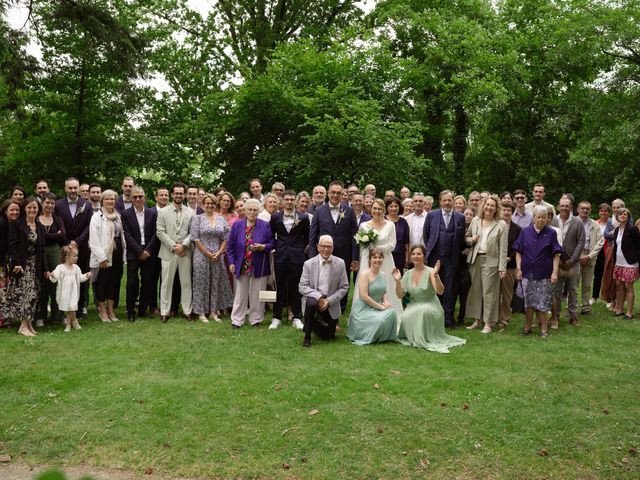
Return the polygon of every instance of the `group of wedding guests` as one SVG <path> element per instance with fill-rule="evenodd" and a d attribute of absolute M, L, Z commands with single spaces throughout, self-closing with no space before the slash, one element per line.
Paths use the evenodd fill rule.
<path fill-rule="evenodd" d="M 155 191 L 155 205 L 150 208 L 144 191 L 128 176 L 122 181 L 121 194 L 70 177 L 64 182 L 65 195 L 58 200 L 44 180 L 37 182 L 33 197 L 17 186 L 0 209 L 0 312 L 3 322 L 20 321 L 19 333 L 32 337 L 45 320 L 65 313 L 65 332 L 80 328 L 78 319 L 85 316 L 91 287 L 101 322 L 117 322 L 120 286 L 125 266 L 127 270 L 126 307 L 128 321 L 157 314 L 164 323 L 177 314 L 179 303 L 187 320 L 219 321 L 222 314 L 229 311 L 233 328 L 262 324 L 268 290 L 276 291 L 270 330 L 281 326 L 285 309 L 294 327 L 305 331 L 303 346 L 310 346 L 312 331 L 322 338 L 333 338 L 346 305 L 351 280 L 355 285 L 347 335 L 357 345 L 392 340 L 442 353 L 465 340 L 444 333 L 471 318 L 469 329 L 482 328 L 483 334 L 508 325 L 513 311 L 525 312 L 524 336 L 539 324 L 542 338 L 548 335 L 547 327 L 558 328 L 560 308 L 566 295 L 569 323 L 579 326 L 578 314 L 588 314 L 594 301 L 601 296 L 616 315 L 633 318 L 633 284 L 638 276 L 640 235 L 621 199 L 609 205 L 600 205 L 598 220 L 590 219 L 591 205 L 582 200 L 574 213 L 574 198 L 563 194 L 556 207 L 544 201 L 544 186 L 535 184 L 531 203 L 522 189 L 495 195 L 488 192 L 472 192 L 468 198 L 445 189 L 439 196 L 436 210 L 433 198 L 403 187 L 398 195 L 390 189 L 379 199 L 374 185 L 345 187 L 339 180 L 298 194 L 277 181 L 265 195 L 259 179 L 252 179 L 237 199 L 222 188 L 210 193 L 200 188 L 179 183 Z M 580 305 L 577 290 L 582 284 Z"/>

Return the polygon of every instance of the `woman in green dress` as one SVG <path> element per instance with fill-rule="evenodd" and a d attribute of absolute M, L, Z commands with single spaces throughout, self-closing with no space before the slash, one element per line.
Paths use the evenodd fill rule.
<path fill-rule="evenodd" d="M 401 276 L 400 271 L 395 268 L 393 275 L 396 282 L 396 293 L 401 299 L 407 292 L 410 296 L 410 302 L 402 315 L 398 337 L 399 341 L 405 345 L 417 347 L 441 353 L 449 353 L 449 348 L 465 344 L 467 340 L 446 334 L 444 326 L 444 312 L 437 295 L 441 295 L 444 291 L 444 286 L 439 277 L 440 261 L 433 268 L 427 267 L 424 263 L 426 251 L 423 245 L 416 245 L 411 248 L 410 255 L 411 261 L 414 267 Z"/>
<path fill-rule="evenodd" d="M 359 296 L 352 305 L 347 333 L 347 337 L 358 345 L 363 345 L 378 342 L 393 341 L 397 340 L 397 316 L 392 304 L 387 300 L 385 274 L 381 269 L 384 259 L 384 254 L 381 249 L 373 247 L 369 249 L 369 268 L 358 273 L 357 282 Z"/>

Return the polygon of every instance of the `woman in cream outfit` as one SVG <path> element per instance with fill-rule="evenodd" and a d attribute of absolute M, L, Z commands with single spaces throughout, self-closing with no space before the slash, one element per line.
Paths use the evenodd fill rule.
<path fill-rule="evenodd" d="M 499 198 L 494 194 L 482 200 L 477 217 L 474 217 L 466 234 L 466 244 L 471 248 L 467 260 L 470 266 L 471 284 L 466 307 L 466 316 L 476 319 L 468 329 L 473 329 L 481 326 L 481 320 L 484 324 L 483 333 L 491 333 L 493 324 L 498 322 L 500 286 L 500 279 L 505 276 L 507 263 L 508 229 L 506 223 L 500 219 L 501 205 Z"/>

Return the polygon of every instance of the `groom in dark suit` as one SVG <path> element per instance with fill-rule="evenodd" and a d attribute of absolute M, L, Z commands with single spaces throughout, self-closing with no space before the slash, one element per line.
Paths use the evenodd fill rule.
<path fill-rule="evenodd" d="M 281 315 L 284 307 L 290 304 L 293 317 L 292 325 L 300 331 L 303 327 L 302 321 L 301 296 L 299 290 L 299 284 L 306 255 L 305 251 L 309 237 L 310 223 L 308 214 L 295 210 L 296 193 L 292 190 L 285 190 L 282 197 L 285 210 L 273 212 L 270 221 L 271 228 L 275 238 L 275 273 L 277 297 L 273 312 L 273 318 L 270 329 L 277 329 L 281 323 Z"/>
<path fill-rule="evenodd" d="M 439 296 L 444 310 L 445 320 L 445 326 L 449 328 L 455 328 L 454 315 L 455 300 L 458 286 L 456 281 L 460 255 L 465 246 L 464 240 L 465 234 L 465 222 L 464 217 L 461 213 L 453 211 L 453 192 L 445 189 L 440 195 L 440 208 L 429 212 L 424 224 L 424 238 L 426 249 L 426 257 L 427 265 L 431 267 L 435 266 L 436 261 L 440 260 L 441 268 L 439 273 L 445 288 L 443 295 Z"/>
<path fill-rule="evenodd" d="M 318 254 L 317 245 L 322 235 L 330 235 L 333 240 L 333 255 L 344 260 L 345 274 L 347 273 L 346 268 L 356 272 L 359 267 L 359 249 L 354 238 L 358 228 L 356 217 L 352 208 L 341 203 L 344 186 L 341 181 L 333 181 L 329 186 L 329 202 L 316 209 L 311 224 L 309 239 L 308 255 L 310 259 Z M 342 311 L 346 311 L 347 294 L 341 300 Z"/>

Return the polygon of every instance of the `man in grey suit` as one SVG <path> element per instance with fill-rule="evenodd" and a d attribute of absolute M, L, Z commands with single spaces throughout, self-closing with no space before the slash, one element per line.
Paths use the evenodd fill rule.
<path fill-rule="evenodd" d="M 341 258 L 333 256 L 333 238 L 329 235 L 321 235 L 317 245 L 318 255 L 306 261 L 303 266 L 303 270 L 299 285 L 299 292 L 303 296 L 304 324 L 304 336 L 303 347 L 311 347 L 311 334 L 314 330 L 321 339 L 331 339 L 335 338 L 336 327 L 338 319 L 342 312 L 340 300 L 348 293 L 349 285 L 344 262 Z"/>
<path fill-rule="evenodd" d="M 575 326 L 580 325 L 577 316 L 578 301 L 577 296 L 577 289 L 580 272 L 580 259 L 585 243 L 585 233 L 583 223 L 576 217 L 572 215 L 573 208 L 572 201 L 568 196 L 562 196 L 559 202 L 559 213 L 552 224 L 560 229 L 564 253 L 561 256 L 558 280 L 554 287 L 554 298 L 550 328 L 557 329 L 561 307 L 562 295 L 566 285 L 568 296 L 568 307 L 569 323 Z"/>
<path fill-rule="evenodd" d="M 189 232 L 191 221 L 194 215 L 193 209 L 182 207 L 187 187 L 181 183 L 175 183 L 172 188 L 172 203 L 158 211 L 156 235 L 161 244 L 158 256 L 161 260 L 161 289 L 160 293 L 161 313 L 161 320 L 164 324 L 168 321 L 171 302 L 171 296 L 176 269 L 179 274 L 181 289 L 181 301 L 183 313 L 188 320 L 192 320 L 191 301 L 192 296 L 191 279 L 191 242 Z"/>

